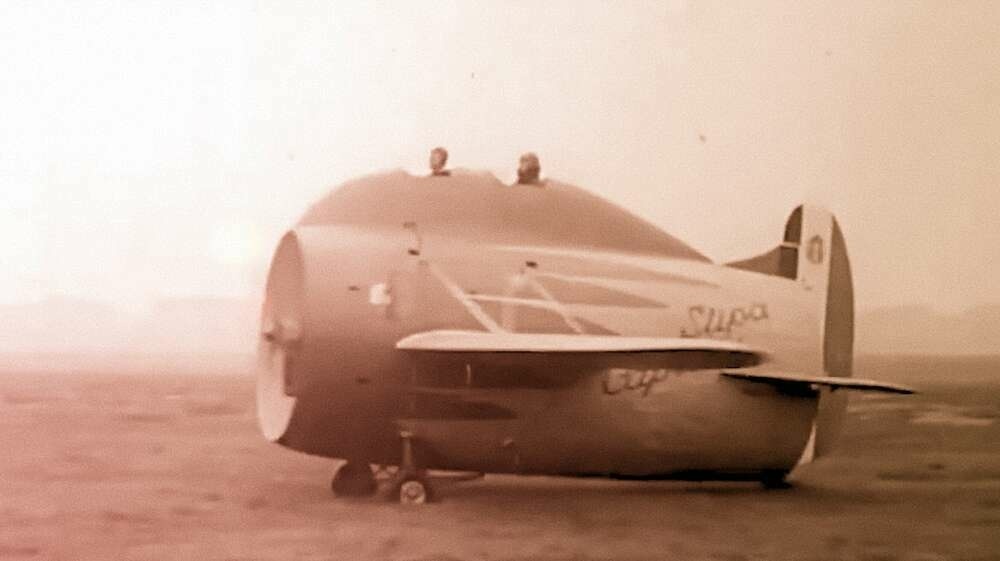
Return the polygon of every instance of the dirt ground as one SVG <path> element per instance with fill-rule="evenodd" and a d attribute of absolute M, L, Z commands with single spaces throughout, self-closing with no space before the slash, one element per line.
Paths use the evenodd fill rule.
<path fill-rule="evenodd" d="M 264 442 L 255 425 L 251 375 L 168 373 L 152 366 L 118 373 L 83 367 L 44 371 L 7 362 L 0 375 L 0 559 L 103 560 L 306 560 L 351 559 L 450 560 L 482 559 L 955 560 L 1000 560 L 1000 359 L 873 358 L 860 362 L 858 375 L 914 383 L 925 391 L 914 397 L 855 398 L 838 454 L 794 473 L 792 490 L 766 491 L 747 483 L 628 482 L 586 479 L 493 476 L 440 489 L 443 502 L 418 507 L 333 499 L 327 489 L 335 462 L 298 454 Z"/>

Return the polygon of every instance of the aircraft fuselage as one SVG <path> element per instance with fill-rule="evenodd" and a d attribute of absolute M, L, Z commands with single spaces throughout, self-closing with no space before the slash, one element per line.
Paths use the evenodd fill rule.
<path fill-rule="evenodd" d="M 666 358 L 657 353 L 630 353 L 583 360 L 573 356 L 504 354 L 485 361 L 479 353 L 412 353 L 395 348 L 396 342 L 413 333 L 450 329 L 498 332 L 718 338 L 768 350 L 769 365 L 785 370 L 822 371 L 821 308 L 812 290 L 801 282 L 687 259 L 660 258 L 605 250 L 481 242 L 415 233 L 413 229 L 346 225 L 300 226 L 286 236 L 277 251 L 272 275 L 263 323 L 295 334 L 279 356 L 264 351 L 260 403 L 264 434 L 288 447 L 312 454 L 383 464 L 400 462 L 399 432 L 406 429 L 424 442 L 422 464 L 429 468 L 503 472 L 653 477 L 707 472 L 722 476 L 792 468 L 804 455 L 817 415 L 820 392 L 791 393 L 769 385 L 744 383 L 719 376 L 720 369 L 735 365 L 706 363 L 696 354 Z"/>

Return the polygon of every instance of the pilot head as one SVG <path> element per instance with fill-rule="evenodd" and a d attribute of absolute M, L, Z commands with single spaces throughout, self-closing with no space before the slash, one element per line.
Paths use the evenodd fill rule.
<path fill-rule="evenodd" d="M 436 147 L 431 150 L 429 160 L 429 164 L 432 176 L 445 176 L 450 175 L 448 171 L 444 169 L 448 158 L 448 153 L 446 149 L 442 147 Z"/>
<path fill-rule="evenodd" d="M 518 170 L 518 184 L 531 184 L 536 185 L 540 184 L 539 178 L 540 176 L 540 163 L 536 154 L 529 152 L 522 155 L 520 158 Z"/>

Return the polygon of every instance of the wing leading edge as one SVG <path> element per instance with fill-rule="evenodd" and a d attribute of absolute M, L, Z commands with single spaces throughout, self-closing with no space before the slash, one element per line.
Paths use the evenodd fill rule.
<path fill-rule="evenodd" d="M 410 335 L 398 341 L 395 348 L 406 351 L 448 353 L 556 353 L 587 354 L 703 351 L 711 353 L 733 353 L 751 358 L 750 364 L 760 364 L 766 356 L 764 352 L 739 342 L 710 339 L 613 336 L 465 331 L 459 330 L 436 330 Z M 838 389 L 903 394 L 913 394 L 916 390 L 903 385 L 864 379 L 810 375 L 784 372 L 764 372 L 753 369 L 724 369 L 720 373 L 723 377 L 793 389 L 804 389 L 822 386 L 834 390 Z"/>
<path fill-rule="evenodd" d="M 710 339 L 638 337 L 566 334 L 490 332 L 451 330 L 439 330 L 413 334 L 396 342 L 396 349 L 412 351 L 461 352 L 488 353 L 618 353 L 696 351 L 743 353 L 763 358 L 765 353 L 742 343 Z"/>

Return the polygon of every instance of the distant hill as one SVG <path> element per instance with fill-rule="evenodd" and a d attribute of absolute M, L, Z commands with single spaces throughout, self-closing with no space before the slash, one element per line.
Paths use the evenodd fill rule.
<path fill-rule="evenodd" d="M 979 306 L 954 314 L 939 313 L 925 306 L 907 306 L 887 307 L 863 311 L 858 315 L 856 323 L 856 353 L 928 354 L 939 355 L 970 354 L 1000 354 L 1000 303 Z"/>
<path fill-rule="evenodd" d="M 127 317 L 111 305 L 83 299 L 63 297 L 53 297 L 41 301 L 23 304 L 0 306 L 0 352 L 42 352 L 69 353 L 118 351 L 128 331 Z"/>
<path fill-rule="evenodd" d="M 221 298 L 183 298 L 162 300 L 143 310 L 123 310 L 112 305 L 83 299 L 67 298 L 51 298 L 34 303 L 0 306 L 0 353 L 125 354 L 246 354 L 254 352 L 259 309 L 254 301 Z"/>
<path fill-rule="evenodd" d="M 217 298 L 185 298 L 164 300 L 159 302 L 133 325 L 131 332 L 124 342 L 124 347 L 131 352 L 158 354 L 208 354 L 251 353 L 255 350 L 259 312 L 254 302 L 244 300 Z"/>

